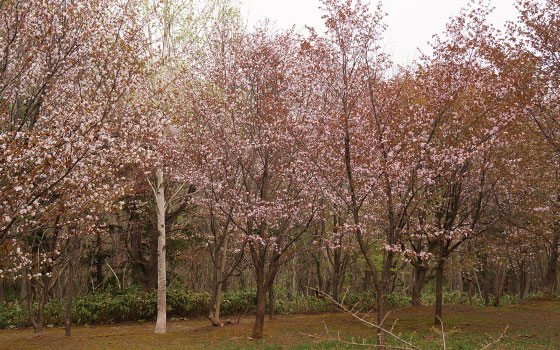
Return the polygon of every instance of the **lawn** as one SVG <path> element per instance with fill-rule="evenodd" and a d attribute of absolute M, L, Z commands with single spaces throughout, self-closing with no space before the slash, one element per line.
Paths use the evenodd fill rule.
<path fill-rule="evenodd" d="M 346 345 L 334 340 L 340 334 L 340 339 L 349 340 L 353 337 L 358 341 L 373 339 L 374 331 L 347 315 L 335 313 L 316 315 L 279 315 L 271 322 L 266 323 L 264 340 L 256 341 L 249 338 L 253 319 L 249 317 L 244 318 L 239 324 L 220 328 L 212 327 L 206 319 L 169 321 L 167 335 L 154 335 L 154 323 L 131 323 L 84 327 L 73 327 L 71 338 L 65 338 L 63 328 L 47 328 L 42 337 L 34 338 L 31 330 L 0 330 L 0 349 L 21 350 L 57 350 L 86 349 L 90 350 L 151 349 L 173 350 L 200 349 L 232 350 L 237 349 L 368 349 L 369 347 Z M 447 349 L 479 349 L 508 328 L 502 340 L 490 348 L 495 349 L 560 349 L 560 298 L 552 299 L 534 299 L 518 305 L 496 308 L 487 308 L 459 305 L 449 305 L 444 308 L 445 332 L 447 340 Z M 394 310 L 387 317 L 394 331 L 424 349 L 441 349 L 441 335 L 432 326 L 432 307 L 408 307 Z"/>

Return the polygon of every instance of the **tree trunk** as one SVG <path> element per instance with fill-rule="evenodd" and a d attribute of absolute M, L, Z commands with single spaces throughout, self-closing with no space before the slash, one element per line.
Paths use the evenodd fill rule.
<path fill-rule="evenodd" d="M 339 280 L 340 276 L 337 271 L 335 266 L 334 270 L 333 268 L 333 272 L 332 291 L 332 296 L 334 300 L 338 301 L 339 299 L 339 290 L 338 286 L 340 285 L 340 281 Z"/>
<path fill-rule="evenodd" d="M 483 297 L 485 302 L 485 306 L 489 306 L 490 302 L 489 299 L 489 288 L 488 273 L 486 265 L 484 265 L 483 268 L 482 273 L 483 293 Z"/>
<path fill-rule="evenodd" d="M 412 306 L 421 306 L 421 294 L 423 287 L 426 274 L 428 269 L 424 266 L 414 267 L 414 280 L 412 290 Z"/>
<path fill-rule="evenodd" d="M 103 264 L 104 260 L 103 255 L 103 251 L 102 236 L 100 232 L 98 232 L 97 234 L 97 238 L 96 245 L 97 243 L 96 260 L 96 277 L 97 287 L 101 286 L 103 283 Z"/>
<path fill-rule="evenodd" d="M 500 268 L 499 267 L 496 271 L 494 294 L 494 304 L 495 308 L 500 306 L 501 296 L 503 292 L 503 290 L 505 278 L 507 274 L 507 270 Z"/>
<path fill-rule="evenodd" d="M 27 305 L 30 322 L 32 324 L 34 331 L 34 335 L 39 337 L 42 333 L 42 324 L 40 325 L 37 321 L 35 316 L 33 294 L 31 284 L 33 283 L 27 277 L 25 273 L 24 272 L 24 277 L 27 290 L 26 297 L 27 295 Z"/>
<path fill-rule="evenodd" d="M 343 286 L 344 280 L 344 275 L 347 264 L 348 256 L 340 246 L 336 248 L 332 249 L 332 261 L 331 259 L 332 267 L 332 282 L 331 280 L 332 287 L 331 287 L 333 299 L 339 301 L 340 292 Z M 366 268 L 365 274 L 367 275 L 368 271 Z"/>
<path fill-rule="evenodd" d="M 44 290 L 48 287 L 48 277 L 44 276 L 43 279 L 43 286 L 38 285 L 38 281 L 36 280 L 28 279 L 26 273 L 24 273 L 24 278 L 26 279 L 27 293 L 28 303 L 27 303 L 30 320 L 34 330 L 34 336 L 38 337 L 42 335 L 44 323 L 44 307 L 46 303 L 47 295 L 47 291 Z M 37 316 L 35 315 L 34 304 L 34 296 L 40 295 L 40 299 L 39 299 Z"/>
<path fill-rule="evenodd" d="M 274 316 L 274 302 L 275 296 L 273 284 L 272 284 L 268 287 L 269 305 L 269 321 L 273 320 Z"/>
<path fill-rule="evenodd" d="M 377 293 L 377 323 L 380 328 L 377 333 L 378 337 L 378 349 L 386 349 L 385 345 L 386 343 L 386 335 L 384 331 L 385 327 L 386 310 L 385 309 L 384 293 L 383 288 L 378 288 Z"/>
<path fill-rule="evenodd" d="M 149 235 L 150 247 L 150 255 L 147 264 L 147 270 L 146 283 L 147 291 L 152 291 L 153 289 L 157 289 L 158 277 L 158 247 L 159 233 L 154 235 L 152 230 Z M 157 230 L 157 227 L 154 228 Z M 153 227 L 150 228 L 154 229 Z"/>
<path fill-rule="evenodd" d="M 551 246 L 551 250 L 547 265 L 547 270 L 545 279 L 544 296 L 549 297 L 553 296 L 556 288 L 557 283 L 558 265 L 558 260 L 560 253 L 560 234 L 556 234 L 556 235 Z"/>
<path fill-rule="evenodd" d="M 469 305 L 472 305 L 473 301 L 474 291 L 475 293 L 474 279 L 472 276 L 469 281 L 469 289 L 468 293 Z"/>
<path fill-rule="evenodd" d="M 262 339 L 263 335 L 264 325 L 264 320 L 266 309 L 266 289 L 264 285 L 263 281 L 257 281 L 257 288 L 256 295 L 257 299 L 256 306 L 256 317 L 253 330 L 252 338 L 257 339 Z"/>
<path fill-rule="evenodd" d="M 210 304 L 209 316 L 208 317 L 211 322 L 214 326 L 224 326 L 220 321 L 220 310 L 221 306 L 222 288 L 222 283 L 219 283 L 219 281 L 214 281 L 214 287 L 212 292 L 212 296 Z"/>
<path fill-rule="evenodd" d="M 297 260 L 296 262 L 297 255 L 294 255 L 293 259 L 292 260 L 292 280 L 291 284 L 292 294 L 294 296 L 296 296 L 298 291 L 297 270 Z"/>
<path fill-rule="evenodd" d="M 435 316 L 434 321 L 435 325 L 441 325 L 443 321 L 442 319 L 443 297 L 442 295 L 443 291 L 443 286 L 444 264 L 444 259 L 439 259 L 436 269 L 436 287 Z"/>
<path fill-rule="evenodd" d="M 362 287 L 362 292 L 368 292 L 370 289 L 371 291 L 372 282 L 372 278 L 373 274 L 371 270 L 367 268 L 366 269 L 364 272 L 364 275 Z"/>
<path fill-rule="evenodd" d="M 456 279 L 457 283 L 457 290 L 461 292 L 461 295 L 464 291 L 463 272 L 461 268 L 460 268 L 456 270 L 457 275 Z"/>
<path fill-rule="evenodd" d="M 451 261 L 448 267 L 448 291 L 451 292 L 454 290 L 454 267 L 452 258 L 451 257 Z"/>
<path fill-rule="evenodd" d="M 71 316 L 73 297 L 73 289 L 74 269 L 73 264 L 72 257 L 70 257 L 68 269 L 68 279 L 66 285 L 66 304 L 65 327 L 65 336 L 69 337 L 71 332 Z"/>
<path fill-rule="evenodd" d="M 324 280 L 321 263 L 321 251 L 319 250 L 318 249 L 317 253 L 314 258 L 315 258 L 315 264 L 318 284 L 317 287 L 319 291 L 325 291 Z"/>
<path fill-rule="evenodd" d="M 524 289 L 524 292 L 525 296 L 529 294 L 530 293 L 530 289 L 532 277 L 529 272 L 527 272 Z"/>
<path fill-rule="evenodd" d="M 527 290 L 526 285 L 527 287 L 528 273 L 528 272 L 524 270 L 522 270 L 520 274 L 519 283 L 519 287 L 520 299 L 522 300 L 525 298 Z"/>
<path fill-rule="evenodd" d="M 220 321 L 220 316 L 221 300 L 224 281 L 223 279 L 226 261 L 228 245 L 229 243 L 229 235 L 226 231 L 223 242 L 221 247 L 217 247 L 216 254 L 216 258 L 217 266 L 214 266 L 213 284 L 212 297 L 211 301 L 210 306 L 209 318 L 214 326 L 224 326 Z"/>
<path fill-rule="evenodd" d="M 158 248 L 157 267 L 158 274 L 157 283 L 157 317 L 155 333 L 161 334 L 166 333 L 166 246 L 166 225 L 165 220 L 166 210 L 164 180 L 163 175 L 163 171 L 161 168 L 157 170 L 156 192 L 157 214 L 158 240 L 157 250 Z"/>

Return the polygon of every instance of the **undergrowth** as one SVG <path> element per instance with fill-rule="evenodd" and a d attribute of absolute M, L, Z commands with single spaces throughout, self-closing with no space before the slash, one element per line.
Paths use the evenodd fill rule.
<path fill-rule="evenodd" d="M 72 322 L 79 325 L 89 325 L 131 321 L 140 322 L 155 320 L 157 300 L 155 291 L 148 293 L 135 287 L 122 290 L 111 289 L 95 294 L 75 297 L 73 301 Z M 183 288 L 169 287 L 167 297 L 167 311 L 169 319 L 178 319 L 202 317 L 206 316 L 209 308 L 210 297 L 209 293 L 196 293 Z M 335 306 L 327 299 L 310 296 L 292 295 L 285 288 L 275 287 L 275 312 L 281 314 L 324 313 L 337 311 Z M 245 290 L 224 293 L 221 306 L 221 315 L 228 316 L 246 313 L 253 313 L 256 300 L 255 290 Z M 0 302 L 0 328 L 24 328 L 30 326 L 27 308 L 21 301 Z M 45 306 L 45 324 L 49 326 L 64 325 L 65 301 L 51 299 Z M 376 301 L 374 294 L 349 294 L 344 295 L 344 304 L 357 310 L 366 311 L 374 310 Z M 465 293 L 445 291 L 443 296 L 444 304 L 470 304 L 480 306 L 484 305 L 484 300 L 478 296 L 474 296 L 471 301 Z M 384 296 L 388 309 L 408 306 L 411 302 L 410 297 L 395 293 Z M 435 294 L 426 292 L 422 297 L 422 305 L 432 305 L 435 301 Z M 502 305 L 516 304 L 519 300 L 516 296 L 504 295 L 501 301 Z"/>

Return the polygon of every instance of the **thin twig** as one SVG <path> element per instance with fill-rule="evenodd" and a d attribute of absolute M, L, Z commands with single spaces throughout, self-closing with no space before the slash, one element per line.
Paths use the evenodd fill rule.
<path fill-rule="evenodd" d="M 442 341 L 443 345 L 443 350 L 446 350 L 446 341 L 445 337 L 444 326 L 443 322 L 439 316 L 438 314 L 437 317 L 441 326 Z"/>
<path fill-rule="evenodd" d="M 365 324 L 371 327 L 382 331 L 399 341 L 408 346 L 412 349 L 421 350 L 420 348 L 403 339 L 392 332 L 383 328 L 378 325 L 363 318 L 348 309 L 342 304 L 335 300 L 332 296 L 317 289 L 311 287 L 311 289 L 316 291 L 330 300 L 344 312 L 350 315 Z M 398 349 L 408 349 L 401 347 L 391 347 Z M 385 345 L 380 346 L 390 347 L 391 346 Z M 353 344 L 356 345 L 361 345 L 359 344 Z M 373 345 L 367 345 L 370 346 L 375 346 Z"/>
<path fill-rule="evenodd" d="M 242 317 L 244 317 L 247 312 L 249 308 L 249 304 L 245 309 L 245 310 L 237 319 L 235 323 L 235 324 L 239 324 Z"/>
<path fill-rule="evenodd" d="M 106 263 L 109 268 L 115 277 L 118 284 L 119 290 L 121 290 L 121 285 L 120 281 L 112 267 L 111 267 L 107 261 L 106 262 Z"/>
<path fill-rule="evenodd" d="M 509 327 L 509 325 L 507 325 L 504 330 L 498 338 L 494 339 L 479 350 L 485 350 L 489 348 L 493 345 L 501 341 L 504 337 Z"/>
<path fill-rule="evenodd" d="M 411 348 L 410 347 L 406 347 L 387 345 L 383 345 L 367 343 L 366 342 L 360 343 L 353 341 L 349 341 L 343 340 L 340 336 L 340 334 L 337 334 L 337 337 L 330 338 L 330 340 L 335 340 L 344 344 L 351 345 L 359 346 L 372 347 L 384 347 L 390 349 L 410 350 Z M 324 340 L 324 338 L 320 336 L 312 334 L 300 332 L 299 334 L 301 334 L 307 336 L 307 337 L 322 340 Z M 327 334 L 329 333 L 327 327 Z"/>

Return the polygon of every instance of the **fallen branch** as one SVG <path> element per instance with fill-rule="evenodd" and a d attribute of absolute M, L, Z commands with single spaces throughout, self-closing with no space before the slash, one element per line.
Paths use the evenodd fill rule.
<path fill-rule="evenodd" d="M 235 324 L 239 324 L 242 317 L 244 317 L 247 312 L 249 308 L 249 306 L 248 304 L 244 311 L 237 319 L 235 323 Z"/>
<path fill-rule="evenodd" d="M 213 317 L 212 315 L 208 315 L 207 319 L 208 318 L 209 319 L 213 326 L 220 327 L 222 327 L 226 325 L 231 325 L 235 324 L 230 320 L 226 320 L 225 322 L 220 322 Z"/>
<path fill-rule="evenodd" d="M 347 344 L 357 345 L 370 346 L 383 346 L 387 348 L 402 349 L 407 349 L 422 350 L 418 347 L 395 334 L 393 332 L 383 328 L 376 324 L 358 315 L 354 310 L 355 305 L 352 309 L 349 309 L 340 303 L 328 294 L 313 288 L 310 288 L 315 290 L 326 298 L 332 302 L 340 309 L 345 313 L 350 315 L 358 320 L 363 323 L 371 327 L 379 330 L 387 334 L 403 344 L 404 344 L 408 347 L 394 347 L 387 345 L 364 344 L 356 343 L 352 342 Z M 346 342 L 341 340 L 339 341 Z"/>
<path fill-rule="evenodd" d="M 504 337 L 509 327 L 509 325 L 507 325 L 504 330 L 498 338 L 492 339 L 492 337 L 490 337 L 492 340 L 490 342 L 480 349 L 480 350 L 484 350 L 488 349 L 492 346 L 501 341 Z"/>

